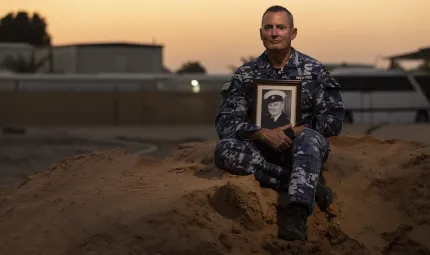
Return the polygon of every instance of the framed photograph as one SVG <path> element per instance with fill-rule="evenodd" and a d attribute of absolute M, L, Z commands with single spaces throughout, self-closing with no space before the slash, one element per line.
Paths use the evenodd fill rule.
<path fill-rule="evenodd" d="M 267 128 L 271 129 L 290 124 L 294 126 L 300 121 L 300 105 L 301 85 L 300 80 L 268 80 L 256 79 L 254 82 L 253 120 L 254 124 L 263 128 Z"/>

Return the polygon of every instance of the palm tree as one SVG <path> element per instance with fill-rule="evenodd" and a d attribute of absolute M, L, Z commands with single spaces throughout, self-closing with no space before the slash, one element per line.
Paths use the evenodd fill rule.
<path fill-rule="evenodd" d="M 44 65 L 46 61 L 50 60 L 50 54 L 44 57 L 37 61 L 36 62 L 35 54 L 36 53 L 32 52 L 31 57 L 29 61 L 21 55 L 16 56 L 18 57 L 13 57 L 9 56 L 5 58 L 2 64 L 3 67 L 13 72 L 20 73 L 35 73 Z"/>

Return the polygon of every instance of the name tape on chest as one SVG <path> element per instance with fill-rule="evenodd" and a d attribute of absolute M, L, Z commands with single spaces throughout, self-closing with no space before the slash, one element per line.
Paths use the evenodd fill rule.
<path fill-rule="evenodd" d="M 302 76 L 291 76 L 290 78 L 293 80 L 317 80 L 317 76 L 315 75 L 304 75 Z"/>

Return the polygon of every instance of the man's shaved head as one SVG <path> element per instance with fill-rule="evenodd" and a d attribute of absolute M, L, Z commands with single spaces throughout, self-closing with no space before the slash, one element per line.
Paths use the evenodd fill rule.
<path fill-rule="evenodd" d="M 262 18 L 262 23 L 263 25 L 263 20 L 265 15 L 270 12 L 285 12 L 287 13 L 290 27 L 290 29 L 294 28 L 294 21 L 292 13 L 287 9 L 284 7 L 277 5 L 275 5 L 270 7 L 263 13 Z"/>

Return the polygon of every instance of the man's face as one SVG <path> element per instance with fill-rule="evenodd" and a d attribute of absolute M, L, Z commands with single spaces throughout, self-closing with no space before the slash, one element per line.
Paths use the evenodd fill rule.
<path fill-rule="evenodd" d="M 283 50 L 288 49 L 291 45 L 291 41 L 295 39 L 297 31 L 295 28 L 291 28 L 289 23 L 288 16 L 287 12 L 269 12 L 264 15 L 262 22 L 262 27 L 260 30 L 260 36 L 264 46 L 268 50 Z"/>
<path fill-rule="evenodd" d="M 282 101 L 278 101 L 276 102 L 272 102 L 268 104 L 268 110 L 271 115 L 276 116 L 280 114 L 281 114 L 282 110 L 284 105 Z"/>

